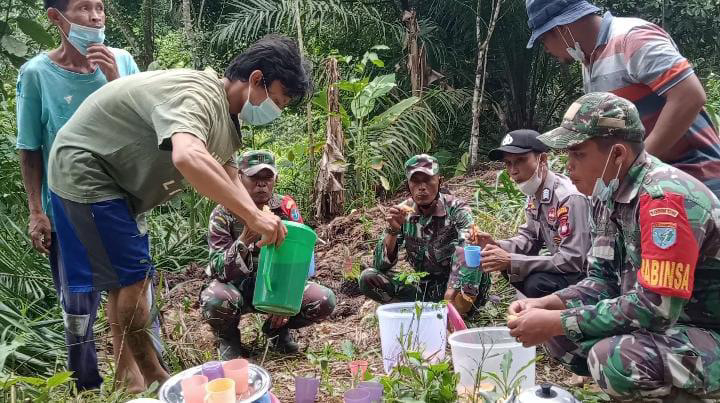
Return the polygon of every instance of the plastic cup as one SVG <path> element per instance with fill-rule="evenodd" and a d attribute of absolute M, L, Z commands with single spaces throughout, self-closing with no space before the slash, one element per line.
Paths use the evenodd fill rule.
<path fill-rule="evenodd" d="M 318 391 L 319 384 L 319 380 L 315 378 L 303 377 L 296 376 L 295 379 L 295 403 L 310 403 L 314 402 Z"/>
<path fill-rule="evenodd" d="M 202 365 L 202 374 L 208 378 L 208 382 L 209 381 L 225 377 L 223 369 L 222 363 L 218 361 L 210 361 Z"/>
<path fill-rule="evenodd" d="M 186 403 L 203 403 L 205 398 L 206 390 L 205 386 L 208 382 L 208 378 L 203 375 L 194 375 L 181 381 L 181 385 L 184 401 Z"/>
<path fill-rule="evenodd" d="M 309 268 L 308 278 L 314 277 L 316 272 L 315 267 L 315 255 L 313 252 L 310 263 Z"/>
<path fill-rule="evenodd" d="M 480 246 L 474 245 L 466 245 L 464 248 L 464 254 L 467 267 L 476 267 L 480 266 L 482 259 L 481 253 L 482 249 Z"/>
<path fill-rule="evenodd" d="M 370 402 L 382 402 L 382 398 L 384 390 L 383 385 L 377 382 L 369 381 L 359 382 L 358 389 L 366 389 L 370 391 Z"/>
<path fill-rule="evenodd" d="M 467 327 L 461 316 L 453 304 L 449 302 L 447 306 L 448 308 L 448 321 L 451 326 L 453 331 L 458 331 L 467 329 Z"/>
<path fill-rule="evenodd" d="M 368 361 L 361 360 L 350 361 L 349 365 L 350 371 L 353 378 L 359 377 L 361 379 L 363 378 L 367 369 L 369 364 Z"/>
<path fill-rule="evenodd" d="M 370 390 L 367 388 L 354 388 L 356 389 L 351 389 L 346 392 L 343 396 L 345 403 L 370 403 Z"/>
<path fill-rule="evenodd" d="M 207 393 L 205 399 L 205 403 L 236 403 L 235 383 L 232 379 L 226 378 L 219 378 L 206 383 L 206 389 Z"/>
<path fill-rule="evenodd" d="M 234 359 L 224 363 L 223 366 L 225 377 L 231 379 L 235 382 L 236 392 L 237 395 L 242 395 L 248 390 L 248 361 L 244 359 Z"/>

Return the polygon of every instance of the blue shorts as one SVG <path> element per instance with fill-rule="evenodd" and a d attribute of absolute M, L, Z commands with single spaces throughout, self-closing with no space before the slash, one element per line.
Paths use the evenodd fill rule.
<path fill-rule="evenodd" d="M 71 292 L 86 292 L 118 289 L 152 277 L 154 273 L 154 266 L 149 254 L 149 238 L 146 232 L 139 229 L 137 221 L 131 213 L 128 202 L 124 199 L 119 199 L 87 204 L 74 202 L 63 198 L 51 192 L 51 202 L 53 207 L 54 219 L 64 272 L 62 278 L 64 286 Z"/>

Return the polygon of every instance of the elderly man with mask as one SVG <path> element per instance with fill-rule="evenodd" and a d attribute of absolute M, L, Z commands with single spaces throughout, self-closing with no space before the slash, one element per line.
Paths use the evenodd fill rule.
<path fill-rule="evenodd" d="M 542 297 L 576 283 L 584 276 L 585 259 L 590 243 L 588 223 L 589 205 L 587 197 L 581 194 L 566 176 L 549 171 L 547 157 L 548 147 L 538 140 L 539 133 L 531 130 L 517 130 L 507 134 L 499 147 L 489 153 L 489 159 L 504 162 L 507 172 L 527 197 L 526 222 L 520 228 L 517 235 L 509 239 L 496 241 L 487 234 L 480 234 L 484 245 L 482 267 L 485 272 L 501 271 L 520 292 L 529 297 Z M 547 249 L 547 254 L 540 253 L 543 248 Z"/>

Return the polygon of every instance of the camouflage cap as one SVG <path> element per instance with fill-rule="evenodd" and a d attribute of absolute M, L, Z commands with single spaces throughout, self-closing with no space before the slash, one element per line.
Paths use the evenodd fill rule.
<path fill-rule="evenodd" d="M 437 175 L 439 172 L 439 165 L 437 160 L 435 157 L 425 154 L 420 154 L 412 157 L 406 161 L 405 166 L 406 178 L 410 179 L 413 174 L 417 172 L 421 172 L 433 176 Z"/>
<path fill-rule="evenodd" d="M 607 92 L 593 92 L 581 97 L 571 105 L 565 114 L 560 127 L 540 135 L 538 139 L 550 147 L 557 149 L 565 149 L 583 142 L 591 138 L 616 136 L 631 142 L 643 142 L 645 130 L 636 107 L 631 101 Z"/>
<path fill-rule="evenodd" d="M 238 167 L 244 175 L 253 176 L 260 172 L 263 169 L 269 169 L 275 174 L 277 174 L 274 155 L 271 152 L 263 150 L 250 150 L 241 155 L 238 161 Z"/>

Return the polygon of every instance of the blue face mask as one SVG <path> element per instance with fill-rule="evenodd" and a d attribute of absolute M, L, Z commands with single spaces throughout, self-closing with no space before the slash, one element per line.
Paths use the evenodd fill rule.
<path fill-rule="evenodd" d="M 71 26 L 67 35 L 65 35 L 61 28 L 60 32 L 68 41 L 80 54 L 85 55 L 88 53 L 87 48 L 96 44 L 103 44 L 105 37 L 104 28 L 97 28 L 89 27 L 73 23 L 67 20 L 67 19 L 61 12 L 60 14 Z"/>
<path fill-rule="evenodd" d="M 619 188 L 619 175 L 621 164 L 618 168 L 615 179 L 613 179 L 606 185 L 603 179 L 606 170 L 608 166 L 610 157 L 612 154 L 612 150 L 607 160 L 602 174 L 600 178 L 597 178 L 591 197 L 594 201 L 598 201 L 604 203 L 608 203 L 617 189 Z"/>
<path fill-rule="evenodd" d="M 267 88 L 265 86 L 265 90 L 267 97 L 261 104 L 256 106 L 251 104 L 249 95 L 248 99 L 241 110 L 238 116 L 242 121 L 249 124 L 258 126 L 267 124 L 276 119 L 281 115 L 281 110 L 268 95 Z"/>

